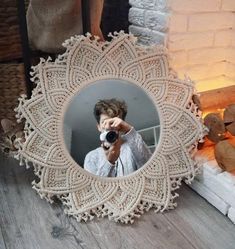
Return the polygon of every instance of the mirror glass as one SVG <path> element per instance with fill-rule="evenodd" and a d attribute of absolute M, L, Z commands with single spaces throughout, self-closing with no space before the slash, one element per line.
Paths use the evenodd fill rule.
<path fill-rule="evenodd" d="M 144 165 L 149 159 L 157 146 L 160 135 L 160 125 L 159 116 L 155 107 L 152 101 L 143 89 L 132 83 L 122 80 L 110 79 L 97 81 L 87 86 L 72 98 L 65 113 L 63 124 L 64 140 L 67 149 L 69 153 L 79 166 L 92 173 L 99 176 L 112 177 L 125 176 L 135 171 Z"/>

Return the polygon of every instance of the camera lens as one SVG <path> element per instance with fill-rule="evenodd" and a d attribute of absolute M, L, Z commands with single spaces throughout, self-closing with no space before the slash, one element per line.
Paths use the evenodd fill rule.
<path fill-rule="evenodd" d="M 118 138 L 118 133 L 114 131 L 109 131 L 106 135 L 106 141 L 110 143 L 114 143 Z"/>

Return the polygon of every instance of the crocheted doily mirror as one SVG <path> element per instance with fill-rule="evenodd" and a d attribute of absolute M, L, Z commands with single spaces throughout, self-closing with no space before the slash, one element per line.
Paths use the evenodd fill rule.
<path fill-rule="evenodd" d="M 163 47 L 157 46 L 148 47 L 137 45 L 134 35 L 120 33 L 113 34 L 111 42 L 100 42 L 89 35 L 72 37 L 63 44 L 66 48 L 66 52 L 58 57 L 55 61 L 42 59 L 38 65 L 32 68 L 32 80 L 37 84 L 29 100 L 24 96 L 19 97 L 19 105 L 16 109 L 18 121 L 24 120 L 26 141 L 21 144 L 17 157 L 21 164 L 25 163 L 27 167 L 33 166 L 36 177 L 32 184 L 41 197 L 52 202 L 55 195 L 63 202 L 65 213 L 73 216 L 79 221 L 87 221 L 96 216 L 101 217 L 108 216 L 109 219 L 125 223 L 133 222 L 135 218 L 152 208 L 157 212 L 162 211 L 176 207 L 175 198 L 179 195 L 174 191 L 179 188 L 182 180 L 190 183 L 198 172 L 199 166 L 193 157 L 199 140 L 203 138 L 205 131 L 197 105 L 192 101 L 195 94 L 194 83 L 189 79 L 180 80 L 169 68 L 167 54 Z M 140 89 L 148 96 L 156 109 L 160 120 L 160 135 L 157 146 L 150 159 L 140 168 L 127 176 L 117 177 L 99 177 L 81 168 L 69 153 L 64 141 L 64 118 L 69 105 L 75 96 L 79 95 L 86 87 L 90 87 L 100 81 L 107 81 L 111 79 L 129 83 Z M 77 107 L 85 109 L 85 105 Z M 145 112 L 144 108 L 138 111 Z"/>

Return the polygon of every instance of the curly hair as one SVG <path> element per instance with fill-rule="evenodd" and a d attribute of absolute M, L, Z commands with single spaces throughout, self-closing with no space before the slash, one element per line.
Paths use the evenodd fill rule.
<path fill-rule="evenodd" d="M 116 117 L 121 117 L 124 121 L 127 114 L 127 106 L 125 102 L 126 101 L 115 99 L 117 98 L 113 98 L 111 99 L 107 99 L 99 100 L 96 104 L 94 108 L 94 115 L 98 124 L 100 121 L 100 116 L 101 114 L 105 114 L 111 117 L 111 118 Z"/>

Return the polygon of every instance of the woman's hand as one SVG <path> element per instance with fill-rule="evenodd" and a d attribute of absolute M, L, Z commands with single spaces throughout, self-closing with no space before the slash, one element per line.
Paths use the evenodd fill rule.
<path fill-rule="evenodd" d="M 115 118 L 106 119 L 103 124 L 105 130 L 109 130 L 111 129 L 119 131 L 126 133 L 130 131 L 132 127 L 132 126 L 128 124 L 128 123 L 117 117 L 113 117 Z"/>

